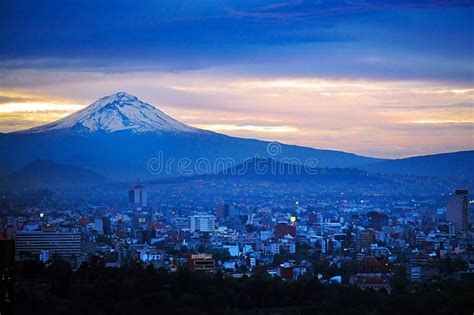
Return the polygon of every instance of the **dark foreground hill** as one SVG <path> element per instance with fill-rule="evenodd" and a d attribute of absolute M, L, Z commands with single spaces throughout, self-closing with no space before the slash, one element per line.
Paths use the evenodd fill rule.
<path fill-rule="evenodd" d="M 35 160 L 24 167 L 10 174 L 5 177 L 2 186 L 5 188 L 63 188 L 88 187 L 101 185 L 110 181 L 92 171 L 73 165 L 67 165 L 47 160 Z"/>

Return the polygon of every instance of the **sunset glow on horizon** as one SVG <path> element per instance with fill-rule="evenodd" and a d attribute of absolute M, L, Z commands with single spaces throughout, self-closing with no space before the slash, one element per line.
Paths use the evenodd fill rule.
<path fill-rule="evenodd" d="M 474 149 L 474 87 L 472 6 L 462 1 L 416 1 L 412 3 L 367 1 L 357 5 L 344 1 L 308 3 L 304 1 L 275 2 L 266 0 L 259 4 L 243 1 L 221 4 L 202 3 L 175 8 L 171 2 L 134 4 L 134 17 L 127 15 L 128 5 L 119 1 L 114 7 L 99 3 L 93 12 L 79 5 L 66 8 L 55 2 L 48 2 L 41 6 L 30 3 L 32 10 L 24 10 L 21 5 L 9 5 L 4 10 L 0 57 L 0 132 L 12 132 L 51 122 L 64 117 L 90 104 L 98 98 L 125 90 L 188 125 L 236 136 L 278 141 L 317 148 L 339 150 L 377 157 L 399 157 Z M 55 27 L 43 23 L 44 14 L 54 14 Z M 120 22 L 115 16 L 127 16 L 126 21 Z"/>
<path fill-rule="evenodd" d="M 89 82 L 87 77 L 82 82 L 41 87 L 44 94 L 25 93 L 10 91 L 0 91 L 0 119 L 2 132 L 11 132 L 36 126 L 62 118 L 88 105 L 100 97 L 116 92 L 117 85 L 179 120 L 196 127 L 237 136 L 279 141 L 313 147 L 341 150 L 383 157 L 396 157 L 413 155 L 425 152 L 432 153 L 454 150 L 466 150 L 472 147 L 472 134 L 465 132 L 473 127 L 474 119 L 472 103 L 473 89 L 460 85 L 449 85 L 426 81 L 388 81 L 342 80 L 311 78 L 260 79 L 223 76 L 216 81 L 216 74 L 208 74 L 204 71 L 198 74 L 194 72 L 173 74 L 165 73 L 144 73 L 131 75 L 109 74 L 100 75 L 100 80 Z M 76 84 L 89 91 L 92 98 L 75 89 Z M 422 133 L 424 138 L 418 138 L 413 135 Z M 366 148 L 369 143 L 372 149 Z"/>

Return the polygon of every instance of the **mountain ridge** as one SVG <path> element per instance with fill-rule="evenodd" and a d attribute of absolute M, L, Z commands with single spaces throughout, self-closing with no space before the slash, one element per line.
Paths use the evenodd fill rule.
<path fill-rule="evenodd" d="M 4 177 L 3 180 L 5 186 L 24 188 L 62 188 L 85 187 L 99 186 L 110 182 L 107 178 L 99 175 L 92 171 L 76 165 L 71 165 L 59 163 L 50 160 L 36 159 L 23 167 Z"/>
<path fill-rule="evenodd" d="M 318 149 L 254 139 L 245 139 L 191 127 L 168 116 L 152 105 L 141 101 L 135 96 L 122 92 L 100 98 L 87 107 L 62 119 L 48 124 L 17 132 L 0 134 L 0 150 L 3 154 L 0 160 L 0 170 L 4 174 L 24 166 L 36 159 L 52 160 L 58 163 L 77 165 L 95 172 L 105 177 L 117 180 L 154 179 L 162 177 L 182 175 L 178 162 L 186 159 L 192 166 L 188 171 L 196 175 L 198 168 L 195 163 L 203 160 L 211 164 L 220 159 L 232 159 L 236 165 L 252 157 L 271 158 L 278 160 L 291 159 L 296 160 L 303 164 L 310 159 L 317 162 L 317 167 L 326 168 L 357 168 L 372 172 L 385 172 L 392 160 L 372 158 L 342 151 Z M 427 175 L 433 176 L 449 174 L 450 163 L 430 162 L 443 167 L 443 171 L 423 165 Z M 150 169 L 150 162 L 155 160 L 161 155 L 163 160 L 159 161 L 162 165 L 172 162 L 170 167 L 163 172 L 155 172 Z M 407 174 L 417 175 L 417 168 L 406 169 Z M 468 169 L 464 171 L 471 176 L 474 172 Z M 462 170 L 456 175 L 463 175 Z M 466 167 L 472 163 L 465 162 Z"/>
<path fill-rule="evenodd" d="M 474 178 L 474 150 L 470 150 L 466 151 L 460 151 L 410 157 L 384 161 L 357 166 L 360 168 L 367 171 L 372 172 L 392 174 L 423 176 L 434 176 L 464 178 Z"/>
<path fill-rule="evenodd" d="M 215 173 L 211 173 L 188 176 L 183 176 L 166 179 L 148 181 L 147 184 L 168 183 L 178 183 L 199 180 L 243 180 L 277 182 L 324 182 L 329 183 L 341 182 L 364 183 L 392 183 L 391 179 L 375 174 L 371 174 L 366 171 L 355 168 L 320 168 L 301 165 L 282 161 L 278 161 L 272 158 L 252 158 L 242 162 L 241 164 L 235 165 Z"/>

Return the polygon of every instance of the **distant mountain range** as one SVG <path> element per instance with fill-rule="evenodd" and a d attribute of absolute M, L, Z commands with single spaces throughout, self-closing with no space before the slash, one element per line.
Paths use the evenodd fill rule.
<path fill-rule="evenodd" d="M 471 179 L 474 178 L 474 151 L 464 151 L 458 152 L 421 156 L 401 159 L 390 160 L 358 166 L 360 168 L 372 172 L 391 174 L 397 174 L 421 176 L 427 176 L 450 177 Z"/>
<path fill-rule="evenodd" d="M 122 92 L 102 98 L 83 109 L 69 116 L 49 124 L 17 132 L 0 134 L 0 175 L 10 174 L 35 160 L 49 160 L 60 164 L 75 165 L 107 178 L 124 181 L 147 180 L 170 176 L 183 175 L 183 165 L 187 175 L 203 168 L 203 164 L 210 173 L 220 171 L 216 166 L 219 162 L 231 160 L 234 166 L 252 157 L 276 159 L 282 161 L 296 161 L 303 164 L 310 162 L 313 167 L 324 168 L 358 168 L 373 172 L 383 172 L 438 176 L 470 176 L 474 173 L 472 151 L 426 157 L 418 157 L 410 159 L 388 160 L 373 158 L 340 151 L 324 150 L 252 139 L 233 137 L 189 126 L 170 117 L 151 105 L 143 102 L 136 97 Z"/>
<path fill-rule="evenodd" d="M 52 161 L 42 160 L 35 160 L 24 167 L 1 179 L 3 180 L 2 188 L 9 187 L 20 188 L 64 188 L 87 187 L 103 185 L 109 182 L 107 179 L 89 170 L 87 170 L 77 166 L 60 164 Z"/>

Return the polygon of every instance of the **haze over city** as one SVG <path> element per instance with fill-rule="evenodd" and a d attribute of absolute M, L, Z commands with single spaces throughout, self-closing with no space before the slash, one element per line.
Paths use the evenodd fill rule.
<path fill-rule="evenodd" d="M 1 0 L 0 5 L 0 314 L 70 314 L 325 315 L 474 314 L 474 2 L 466 0 L 190 0 L 43 0 Z"/>

